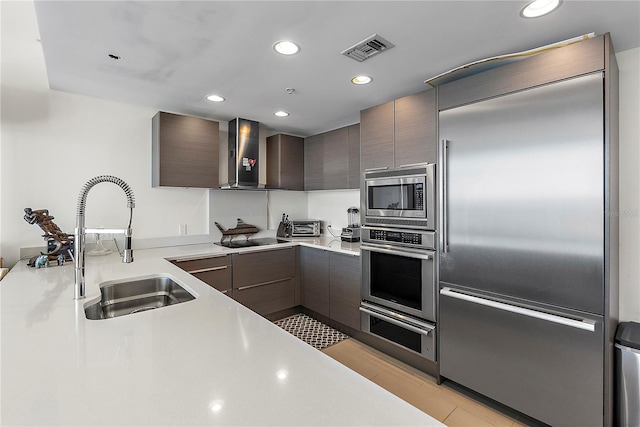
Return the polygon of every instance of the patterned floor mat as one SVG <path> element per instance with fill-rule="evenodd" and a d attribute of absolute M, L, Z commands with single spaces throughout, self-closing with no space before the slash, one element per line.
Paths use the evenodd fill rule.
<path fill-rule="evenodd" d="M 273 322 L 278 326 L 300 339 L 319 350 L 330 346 L 350 337 L 343 333 L 304 314 L 299 314 Z"/>

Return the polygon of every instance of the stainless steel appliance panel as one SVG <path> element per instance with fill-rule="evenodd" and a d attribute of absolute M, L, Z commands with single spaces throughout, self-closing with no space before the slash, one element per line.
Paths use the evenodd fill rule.
<path fill-rule="evenodd" d="M 617 412 L 617 421 L 619 426 L 640 426 L 640 410 L 638 403 L 640 399 L 640 350 L 623 346 L 619 344 L 615 344 L 615 360 L 617 371 L 617 385 L 616 390 Z"/>
<path fill-rule="evenodd" d="M 434 324 L 418 320 L 402 314 L 372 304 L 362 303 L 360 310 L 362 331 L 376 336 L 405 350 L 409 350 L 429 360 L 436 361 L 436 329 Z"/>
<path fill-rule="evenodd" d="M 259 187 L 259 123 L 255 121 L 239 118 L 229 121 L 228 134 L 228 148 L 229 158 L 228 175 L 228 186 L 234 188 L 252 188 Z"/>
<path fill-rule="evenodd" d="M 603 75 L 596 73 L 441 112 L 440 117 L 442 191 L 440 279 L 444 284 L 455 284 L 501 294 L 603 315 L 604 238 L 603 123 Z"/>
<path fill-rule="evenodd" d="M 464 290 L 446 288 L 441 291 L 439 329 L 440 338 L 439 355 L 441 375 L 550 425 L 565 426 L 593 426 L 602 424 L 603 412 L 602 386 L 603 382 L 603 317 L 581 314 L 574 311 L 558 311 L 493 299 Z"/>
<path fill-rule="evenodd" d="M 417 250 L 404 248 L 400 250 L 391 246 L 379 245 L 374 246 L 362 243 L 361 248 L 361 255 L 363 272 L 362 283 L 362 291 L 363 299 L 419 318 L 432 321 L 436 321 L 436 306 L 437 292 L 435 260 L 435 252 L 428 250 Z"/>
<path fill-rule="evenodd" d="M 436 225 L 435 204 L 435 164 L 419 164 L 395 169 L 370 170 L 365 172 L 361 199 L 362 207 L 363 224 L 370 225 L 380 225 L 419 229 L 435 230 Z"/>
<path fill-rule="evenodd" d="M 623 426 L 640 426 L 640 323 L 636 322 L 621 322 L 617 328 L 615 338 L 615 369 L 616 373 L 615 377 L 616 425 Z"/>

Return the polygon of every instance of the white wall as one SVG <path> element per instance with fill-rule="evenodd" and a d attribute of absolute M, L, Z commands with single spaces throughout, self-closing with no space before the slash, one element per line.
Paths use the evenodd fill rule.
<path fill-rule="evenodd" d="M 136 239 L 178 235 L 178 224 L 187 224 L 189 234 L 208 234 L 208 191 L 196 189 L 155 189 L 151 187 L 151 119 L 157 110 L 49 90 L 43 56 L 32 2 L 2 2 L 1 55 L 1 144 L 0 193 L 2 201 L 0 208 L 0 254 L 10 266 L 18 260 L 20 247 L 44 246 L 40 228 L 23 221 L 23 208 L 49 209 L 59 227 L 69 233 L 73 233 L 77 198 L 82 186 L 88 179 L 101 174 L 115 175 L 125 180 L 133 189 L 136 199 L 133 222 L 134 244 Z M 129 216 L 124 193 L 114 184 L 97 185 L 89 194 L 87 205 L 87 226 L 125 227 Z"/>
<path fill-rule="evenodd" d="M 323 221 L 323 233 L 328 236 L 332 236 L 326 229 L 329 224 L 334 234 L 340 233 L 342 227 L 349 225 L 348 220 L 347 209 L 352 206 L 360 207 L 360 190 L 337 190 L 335 191 L 317 191 L 309 192 L 308 205 L 309 219 L 319 219 Z"/>
<path fill-rule="evenodd" d="M 225 228 L 234 228 L 238 217 L 245 222 L 256 226 L 262 230 L 259 236 L 275 234 L 283 213 L 287 215 L 290 220 L 319 219 L 323 221 L 323 234 L 331 236 L 326 228 L 330 223 L 335 233 L 339 233 L 342 227 L 347 225 L 347 209 L 351 206 L 359 206 L 359 190 L 316 191 L 310 192 L 288 191 L 216 190 L 211 190 L 209 196 L 209 210 L 211 235 L 216 241 L 221 235 L 213 222 L 217 222 Z"/>
<path fill-rule="evenodd" d="M 619 67 L 620 87 L 620 122 L 620 203 L 619 207 L 620 215 L 620 317 L 620 321 L 633 321 L 640 322 L 640 173 L 639 169 L 640 159 L 640 48 L 636 48 L 615 54 Z"/>

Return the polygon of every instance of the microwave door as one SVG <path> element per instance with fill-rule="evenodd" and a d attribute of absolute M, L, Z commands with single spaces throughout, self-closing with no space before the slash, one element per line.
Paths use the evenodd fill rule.
<path fill-rule="evenodd" d="M 401 206 L 402 201 L 401 198 L 401 192 L 399 189 L 399 185 L 395 184 L 391 184 L 387 185 L 373 185 L 369 187 L 369 203 L 368 208 L 371 210 L 398 210 Z"/>
<path fill-rule="evenodd" d="M 380 211 L 393 212 L 398 212 L 399 217 L 401 212 L 416 211 L 416 206 L 414 194 L 417 187 L 422 185 L 412 181 L 398 180 L 397 178 L 394 182 L 384 183 L 377 183 L 368 185 L 367 190 L 368 194 L 367 207 L 369 211 L 382 212 Z"/>

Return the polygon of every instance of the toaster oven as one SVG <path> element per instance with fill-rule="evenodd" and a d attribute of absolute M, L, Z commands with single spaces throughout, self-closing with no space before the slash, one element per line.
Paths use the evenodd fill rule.
<path fill-rule="evenodd" d="M 320 236 L 321 229 L 321 225 L 320 220 L 292 220 L 292 237 L 315 237 Z"/>

